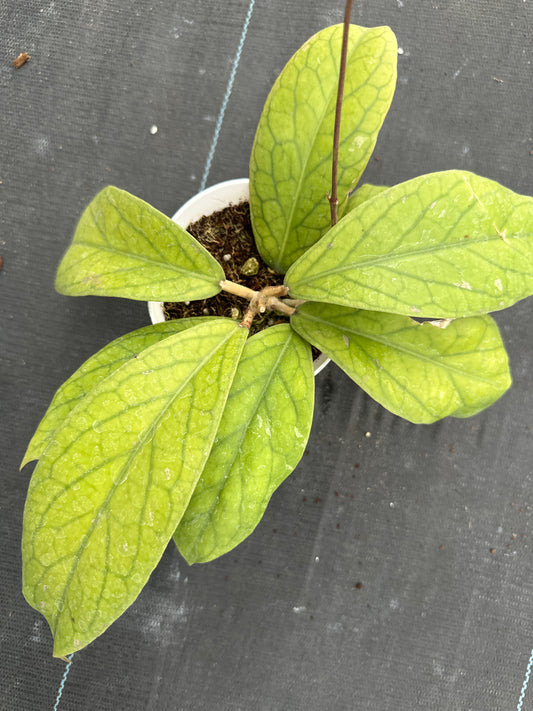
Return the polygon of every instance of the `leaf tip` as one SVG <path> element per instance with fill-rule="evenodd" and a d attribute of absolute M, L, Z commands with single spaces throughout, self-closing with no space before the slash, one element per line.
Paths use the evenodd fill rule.
<path fill-rule="evenodd" d="M 25 454 L 19 466 L 19 471 L 23 471 L 21 470 L 29 463 L 36 460 L 37 458 L 33 456 L 26 454 Z"/>

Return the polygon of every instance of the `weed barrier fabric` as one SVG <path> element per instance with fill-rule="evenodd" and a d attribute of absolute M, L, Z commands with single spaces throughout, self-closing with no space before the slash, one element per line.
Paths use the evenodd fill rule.
<path fill-rule="evenodd" d="M 211 563 L 189 567 L 171 544 L 136 603 L 101 637 L 75 657 L 66 677 L 64 661 L 52 658 L 52 639 L 44 619 L 27 605 L 21 594 L 20 534 L 24 501 L 33 464 L 18 473 L 23 452 L 55 389 L 91 354 L 116 337 L 147 324 L 146 305 L 118 299 L 63 297 L 53 291 L 54 274 L 85 204 L 106 184 L 117 184 L 170 215 L 198 189 L 209 158 L 207 184 L 246 175 L 255 126 L 271 83 L 291 54 L 315 31 L 342 20 L 344 8 L 310 0 L 303 16 L 294 3 L 162 1 L 152 5 L 57 0 L 53 3 L 3 3 L 0 15 L 5 40 L 1 72 L 0 160 L 0 293 L 1 490 L 0 709 L 106 709 L 307 709 L 527 709 L 533 702 L 526 673 L 533 645 L 532 579 L 532 417 L 531 306 L 525 301 L 495 315 L 509 353 L 515 385 L 494 407 L 469 420 L 448 419 L 430 426 L 412 425 L 384 411 L 332 364 L 316 378 L 316 414 L 306 455 L 274 497 L 255 533 L 234 551 Z M 398 81 L 395 97 L 363 179 L 376 184 L 394 184 L 427 172 L 457 168 L 485 175 L 520 193 L 531 194 L 533 164 L 531 42 L 533 9 L 529 3 L 364 0 L 354 7 L 353 22 L 365 26 L 389 24 L 399 38 Z M 16 69 L 11 61 L 25 51 L 31 58 Z"/>

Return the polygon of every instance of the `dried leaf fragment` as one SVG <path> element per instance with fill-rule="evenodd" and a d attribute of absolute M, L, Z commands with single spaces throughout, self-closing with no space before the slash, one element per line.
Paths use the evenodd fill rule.
<path fill-rule="evenodd" d="M 17 56 L 13 61 L 13 65 L 18 69 L 19 68 L 23 65 L 30 59 L 30 55 L 26 52 L 23 52 Z"/>

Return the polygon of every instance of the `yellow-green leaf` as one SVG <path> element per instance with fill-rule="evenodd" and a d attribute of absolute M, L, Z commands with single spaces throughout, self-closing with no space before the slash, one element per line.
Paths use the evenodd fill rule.
<path fill-rule="evenodd" d="M 207 298 L 220 292 L 219 281 L 225 277 L 222 267 L 187 231 L 147 203 L 120 189 L 110 186 L 100 191 L 85 210 L 76 229 L 71 245 L 61 261 L 56 278 L 56 288 L 60 293 L 74 296 L 91 295 L 117 296 L 139 300 L 170 301 L 193 300 Z"/>
<path fill-rule="evenodd" d="M 493 181 L 462 171 L 448 171 L 418 177 L 384 191 L 352 210 L 292 266 L 285 279 L 292 297 L 341 305 L 424 317 L 443 318 L 474 315 L 502 309 L 533 293 L 533 198 L 517 194 Z"/>
<path fill-rule="evenodd" d="M 271 267 L 282 273 L 330 227 L 330 208 L 326 193 L 331 190 L 331 164 L 334 121 L 343 27 L 338 25 L 326 28 L 309 39 L 290 60 L 276 81 L 268 97 L 257 129 L 250 161 L 250 209 L 257 244 L 263 258 Z M 378 133 L 391 103 L 396 81 L 397 46 L 394 34 L 388 27 L 366 28 L 351 25 L 350 30 L 339 151 L 338 190 L 341 215 L 349 192 L 355 187 L 373 150 Z"/>
<path fill-rule="evenodd" d="M 292 471 L 303 454 L 311 426 L 314 396 L 314 380 L 311 349 L 288 325 L 279 325 L 260 332 L 247 341 L 239 364 L 211 453 L 186 511 L 174 535 L 177 546 L 189 563 L 208 561 L 229 551 L 251 533 L 261 518 L 273 492 Z"/>
<path fill-rule="evenodd" d="M 369 184 L 363 184 L 349 196 L 344 209 L 343 214 L 344 216 L 346 214 L 368 200 L 390 188 L 387 186 L 381 186 Z"/>
<path fill-rule="evenodd" d="M 31 440 L 21 465 L 21 469 L 27 463 L 39 458 L 56 430 L 64 421 L 70 412 L 93 387 L 133 357 L 137 357 L 140 352 L 155 343 L 186 329 L 212 319 L 212 317 L 200 317 L 170 321 L 145 327 L 114 340 L 91 357 L 59 388 Z"/>
<path fill-rule="evenodd" d="M 23 590 L 28 602 L 48 619 L 54 638 L 54 655 L 63 656 L 83 647 L 104 631 L 136 598 L 163 552 L 187 506 L 210 451 L 247 333 L 229 319 L 221 319 L 180 332 L 148 347 L 97 384 L 57 430 L 38 463 L 29 488 L 24 516 L 23 539 Z"/>
<path fill-rule="evenodd" d="M 300 335 L 325 353 L 335 362 L 363 389 L 390 411 L 414 423 L 430 423 L 446 416 L 465 417 L 473 415 L 489 406 L 507 390 L 511 383 L 507 355 L 496 324 L 490 316 L 469 317 L 450 321 L 434 321 L 418 323 L 405 316 L 352 309 L 328 304 L 308 303 L 301 306 L 291 320 L 291 324 Z"/>

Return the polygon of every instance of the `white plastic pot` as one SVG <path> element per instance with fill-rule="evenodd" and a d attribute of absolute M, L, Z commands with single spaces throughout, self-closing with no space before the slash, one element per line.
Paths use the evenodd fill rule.
<path fill-rule="evenodd" d="M 225 208 L 230 204 L 236 204 L 249 199 L 249 182 L 247 178 L 240 178 L 219 183 L 206 189 L 189 199 L 172 217 L 175 222 L 186 229 L 188 225 L 204 216 Z M 153 324 L 164 322 L 163 302 L 150 301 L 148 305 L 150 318 Z M 314 371 L 316 375 L 329 363 L 329 359 L 324 353 L 314 360 Z"/>

